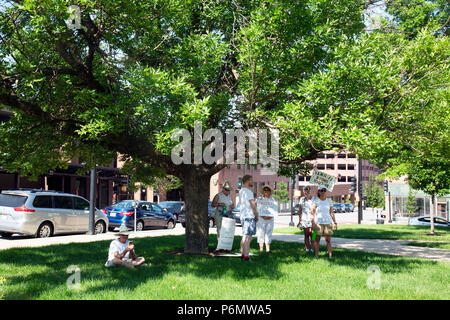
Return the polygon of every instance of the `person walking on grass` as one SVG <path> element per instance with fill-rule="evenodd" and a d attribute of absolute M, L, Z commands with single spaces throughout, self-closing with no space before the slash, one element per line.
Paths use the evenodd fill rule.
<path fill-rule="evenodd" d="M 314 243 L 315 247 L 315 257 L 318 258 L 320 239 L 323 234 L 325 237 L 329 259 L 332 259 L 332 255 L 331 236 L 333 234 L 332 227 L 333 222 L 336 230 L 337 230 L 337 225 L 334 214 L 331 200 L 326 198 L 326 193 L 327 189 L 323 186 L 319 186 L 318 197 L 314 200 L 314 204 L 311 213 L 311 217 L 312 225 L 313 229 L 317 230 L 316 238 Z"/>
<path fill-rule="evenodd" d="M 244 261 L 252 262 L 249 257 L 250 245 L 252 240 L 252 236 L 256 234 L 256 223 L 258 220 L 258 213 L 252 189 L 253 189 L 253 183 L 252 176 L 246 174 L 242 179 L 242 187 L 239 193 L 239 201 L 241 216 L 242 233 L 241 250 L 241 258 Z"/>
<path fill-rule="evenodd" d="M 304 237 L 305 251 L 312 253 L 314 252 L 312 238 L 312 229 L 311 212 L 314 205 L 314 198 L 311 194 L 311 187 L 307 185 L 304 189 L 304 196 L 300 198 L 299 207 L 299 224 L 296 226 L 304 231 Z"/>
<path fill-rule="evenodd" d="M 262 189 L 262 196 L 258 197 L 255 202 L 257 207 L 258 214 L 261 219 L 259 219 L 256 225 L 257 231 L 257 241 L 260 248 L 260 252 L 264 252 L 263 251 L 265 243 L 266 248 L 266 252 L 270 252 L 270 245 L 272 241 L 272 235 L 274 227 L 274 218 L 278 213 L 278 202 L 272 196 L 273 190 L 269 185 L 265 185 Z"/>
<path fill-rule="evenodd" d="M 128 229 L 125 225 L 121 225 L 120 230 L 119 228 L 118 238 L 111 242 L 109 250 L 108 259 L 104 266 L 109 267 L 123 266 L 131 268 L 141 266 L 147 266 L 143 257 L 137 257 L 134 248 L 134 244 L 128 240 L 129 235 L 130 233 Z"/>
<path fill-rule="evenodd" d="M 222 191 L 213 198 L 211 206 L 215 208 L 214 215 L 217 233 L 217 239 L 219 242 L 221 228 L 222 224 L 222 219 L 224 216 L 223 211 L 224 207 L 227 212 L 234 209 L 235 206 L 232 199 L 230 194 L 232 189 L 231 184 L 227 181 L 223 184 Z"/>

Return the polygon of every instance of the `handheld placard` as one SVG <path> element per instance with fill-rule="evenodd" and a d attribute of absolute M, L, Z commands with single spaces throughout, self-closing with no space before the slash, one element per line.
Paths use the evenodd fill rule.
<path fill-rule="evenodd" d="M 317 229 L 313 231 L 312 237 L 312 241 L 315 241 L 316 236 L 317 232 Z"/>

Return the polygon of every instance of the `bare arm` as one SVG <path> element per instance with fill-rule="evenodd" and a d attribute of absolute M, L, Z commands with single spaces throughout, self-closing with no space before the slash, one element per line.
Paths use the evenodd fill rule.
<path fill-rule="evenodd" d="M 218 207 L 218 193 L 213 199 L 211 206 L 214 207 Z"/>
<path fill-rule="evenodd" d="M 255 216 L 255 221 L 258 221 L 258 214 L 256 204 L 254 199 L 250 200 L 249 199 L 251 207 Z"/>

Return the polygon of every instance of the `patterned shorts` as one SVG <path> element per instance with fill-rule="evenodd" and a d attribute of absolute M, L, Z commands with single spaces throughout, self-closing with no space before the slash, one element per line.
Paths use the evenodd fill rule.
<path fill-rule="evenodd" d="M 242 234 L 245 236 L 252 236 L 256 234 L 256 222 L 254 218 L 249 219 L 247 218 L 242 221 Z"/>

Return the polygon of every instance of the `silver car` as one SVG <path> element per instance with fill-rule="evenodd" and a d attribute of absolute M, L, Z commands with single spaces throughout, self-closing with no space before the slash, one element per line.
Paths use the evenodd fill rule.
<path fill-rule="evenodd" d="M 408 222 L 408 225 L 425 226 L 430 226 L 430 216 L 422 216 L 418 217 L 410 218 Z M 434 222 L 435 226 L 446 226 L 446 227 L 450 226 L 450 224 L 447 220 L 440 217 L 434 217 Z"/>
<path fill-rule="evenodd" d="M 82 197 L 75 195 L 60 192 L 36 190 L 11 190 L 0 193 L 0 236 L 7 237 L 13 234 L 30 235 L 40 238 L 50 237 L 55 234 L 72 233 L 80 233 L 89 231 L 89 201 Z M 106 215 L 101 211 L 96 209 L 95 220 L 95 234 L 106 232 L 108 229 L 108 220 Z"/>

